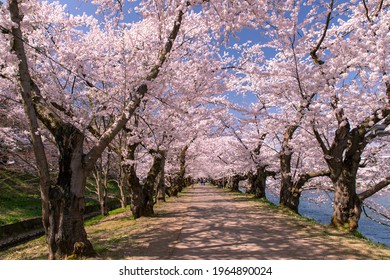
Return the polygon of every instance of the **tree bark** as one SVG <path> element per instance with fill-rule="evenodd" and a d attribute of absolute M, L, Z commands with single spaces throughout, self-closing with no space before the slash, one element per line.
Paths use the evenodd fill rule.
<path fill-rule="evenodd" d="M 229 182 L 228 184 L 231 190 L 235 191 L 239 191 L 239 181 L 245 179 L 246 179 L 246 177 L 239 175 L 234 175 L 229 178 Z"/>
<path fill-rule="evenodd" d="M 143 215 L 143 211 L 142 207 L 144 198 L 143 195 L 142 185 L 141 185 L 138 177 L 137 176 L 134 162 L 135 158 L 135 153 L 137 146 L 138 148 L 139 143 L 136 143 L 129 146 L 127 152 L 126 159 L 132 161 L 132 164 L 125 166 L 124 170 L 126 173 L 128 190 L 130 198 L 130 206 L 133 216 L 137 219 Z"/>
<path fill-rule="evenodd" d="M 331 224 L 334 226 L 348 229 L 352 232 L 357 229 L 361 213 L 361 201 L 356 193 L 356 176 L 350 170 L 343 168 L 342 174 L 340 175 L 334 183 L 335 193 L 334 201 L 333 206 L 333 212 L 331 220 Z"/>
<path fill-rule="evenodd" d="M 102 179 L 102 174 L 98 174 L 101 172 L 97 171 L 95 172 L 99 172 L 99 173 L 94 176 L 96 176 L 95 179 L 97 192 L 98 200 L 99 202 L 101 215 L 104 216 L 108 215 L 107 202 L 107 184 L 102 182 L 106 180 L 104 179 Z"/>
<path fill-rule="evenodd" d="M 127 197 L 125 191 L 125 187 L 126 173 L 123 166 L 122 165 L 122 158 L 120 154 L 121 159 L 118 164 L 119 174 L 117 179 L 118 183 L 118 187 L 120 194 L 120 198 L 121 208 L 126 208 L 127 204 Z"/>
<path fill-rule="evenodd" d="M 266 188 L 266 183 L 267 177 L 274 174 L 273 172 L 271 173 L 266 170 L 266 166 L 259 166 L 255 174 L 253 174 L 249 177 L 251 185 L 251 190 L 250 192 L 255 195 L 255 197 L 260 199 L 262 198 L 266 198 L 266 192 L 265 194 Z"/>
<path fill-rule="evenodd" d="M 76 129 L 72 126 L 65 126 L 58 130 L 55 136 L 60 152 L 59 167 L 59 172 L 56 185 L 51 188 L 49 193 L 50 217 L 50 230 L 48 236 L 49 246 L 54 249 L 56 257 L 62 258 L 70 255 L 83 256 L 90 256 L 95 254 L 92 245 L 88 239 L 84 226 L 84 212 L 85 206 L 84 195 L 87 173 L 83 165 L 83 152 L 84 136 Z"/>
<path fill-rule="evenodd" d="M 162 158 L 161 166 L 160 167 L 160 171 L 157 180 L 157 190 L 156 201 L 166 201 L 165 195 L 166 193 L 165 174 L 165 168 L 166 152 L 162 151 L 160 151 L 160 155 Z"/>
<path fill-rule="evenodd" d="M 181 151 L 179 158 L 179 161 L 180 167 L 177 179 L 178 192 L 181 192 L 186 186 L 185 178 L 186 168 L 186 157 L 187 151 L 189 147 L 187 144 Z"/>
<path fill-rule="evenodd" d="M 291 139 L 298 126 L 294 125 L 286 128 L 279 157 L 280 163 L 281 182 L 280 199 L 280 204 L 285 206 L 298 213 L 299 200 L 300 196 L 300 191 L 295 188 L 291 173 L 291 166 L 292 156 L 293 152 L 289 145 Z"/>
<path fill-rule="evenodd" d="M 323 176 L 330 176 L 331 172 L 327 170 L 312 172 L 304 173 L 299 175 L 295 180 L 291 174 L 292 170 L 291 169 L 292 154 L 293 155 L 292 151 L 289 146 L 289 143 L 292 138 L 295 131 L 298 127 L 296 126 L 291 126 L 286 129 L 284 136 L 284 139 L 282 145 L 282 149 L 279 157 L 280 159 L 281 185 L 280 200 L 280 204 L 285 206 L 298 214 L 299 205 L 302 189 L 306 182 L 313 178 Z"/>
<path fill-rule="evenodd" d="M 179 171 L 173 181 L 173 185 L 172 183 L 168 189 L 167 187 L 167 192 L 168 196 L 177 196 L 179 192 L 181 192 L 186 186 L 185 174 L 186 172 L 186 154 L 189 147 L 189 145 L 186 145 L 181 149 L 178 160 L 179 162 Z"/>
<path fill-rule="evenodd" d="M 51 183 L 48 164 L 43 142 L 39 131 L 40 127 L 38 121 L 38 117 L 35 110 L 32 95 L 33 97 L 31 82 L 31 78 L 28 67 L 27 58 L 24 48 L 22 37 L 23 36 L 20 28 L 21 16 L 19 12 L 18 2 L 15 0 L 10 1 L 9 8 L 11 16 L 11 20 L 17 25 L 12 28 L 11 32 L 13 36 L 12 48 L 19 60 L 18 69 L 18 81 L 22 96 L 25 113 L 29 121 L 30 132 L 40 180 L 40 189 L 42 201 L 42 218 L 44 227 L 46 231 L 49 227 L 49 191 Z M 52 256 L 51 251 L 49 256 Z"/>
<path fill-rule="evenodd" d="M 131 205 L 130 207 L 133 215 L 135 219 L 145 216 L 150 216 L 154 214 L 154 208 L 153 210 L 154 203 L 155 187 L 158 176 L 162 168 L 164 162 L 164 158 L 159 151 L 154 156 L 152 165 L 143 184 L 141 184 L 139 179 L 137 175 L 134 163 L 126 167 Z M 135 143 L 137 144 L 130 145 L 128 149 L 127 159 L 134 162 L 135 158 L 135 153 L 137 146 L 138 148 L 139 143 Z"/>
<path fill-rule="evenodd" d="M 145 182 L 143 186 L 144 202 L 143 206 L 144 208 L 144 216 L 150 216 L 154 214 L 154 208 L 153 210 L 154 205 L 155 187 L 157 183 L 157 179 L 158 175 L 162 172 L 162 168 L 165 161 L 165 157 L 163 155 L 164 153 L 160 151 L 157 151 L 154 156 L 152 165 L 147 175 Z"/>

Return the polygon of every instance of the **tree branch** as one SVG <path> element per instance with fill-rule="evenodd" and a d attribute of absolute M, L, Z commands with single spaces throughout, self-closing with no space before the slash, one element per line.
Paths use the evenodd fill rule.
<path fill-rule="evenodd" d="M 326 176 L 330 176 L 331 174 L 329 170 L 321 170 L 321 171 L 305 173 L 306 174 L 301 174 L 296 182 L 295 181 L 295 186 L 299 189 L 301 189 L 304 185 L 307 182 L 311 179 L 318 177 Z"/>
<path fill-rule="evenodd" d="M 365 191 L 359 194 L 358 195 L 359 199 L 362 201 L 378 192 L 389 185 L 390 183 L 390 175 L 383 180 L 375 185 L 371 187 Z"/>
<path fill-rule="evenodd" d="M 320 60 L 318 57 L 317 53 L 321 46 L 326 36 L 329 26 L 333 9 L 334 4 L 334 0 L 331 0 L 330 6 L 325 25 L 322 36 L 321 37 L 319 41 L 315 47 L 310 53 L 311 56 L 315 63 L 319 64 L 320 65 L 324 64 L 324 61 Z"/>
<path fill-rule="evenodd" d="M 92 170 L 94 164 L 104 150 L 113 139 L 126 124 L 129 119 L 135 112 L 138 108 L 143 98 L 148 90 L 146 83 L 142 83 L 139 87 L 134 90 L 134 98 L 125 108 L 122 114 L 118 117 L 116 119 L 111 127 L 104 132 L 98 142 L 89 152 L 86 157 L 86 163 L 87 169 Z M 159 56 L 159 60 L 155 66 L 151 70 L 144 80 L 151 81 L 157 78 L 158 75 L 162 66 L 165 62 L 168 56 L 172 49 L 175 40 L 178 34 L 182 23 L 183 16 L 183 12 L 184 11 L 180 10 L 174 22 L 174 25 L 166 43 Z"/>
<path fill-rule="evenodd" d="M 365 0 L 362 0 L 365 11 L 365 13 L 366 17 L 369 22 L 373 22 L 372 21 L 369 15 L 369 10 L 368 8 Z"/>
<path fill-rule="evenodd" d="M 327 146 L 325 144 L 319 132 L 315 126 L 313 122 L 312 127 L 312 128 L 318 143 L 319 143 L 322 150 L 325 155 L 328 155 L 329 154 L 329 150 Z"/>

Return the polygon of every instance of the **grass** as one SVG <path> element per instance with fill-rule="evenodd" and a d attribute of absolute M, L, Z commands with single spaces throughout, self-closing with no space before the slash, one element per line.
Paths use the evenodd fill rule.
<path fill-rule="evenodd" d="M 108 249 L 106 245 L 99 244 L 94 246 L 94 251 L 95 249 L 96 253 L 101 254 L 107 251 L 108 251 Z"/>
<path fill-rule="evenodd" d="M 36 175 L 5 169 L 0 169 L 0 226 L 3 225 L 19 222 L 24 220 L 41 216 L 41 201 L 39 187 L 39 179 Z M 85 196 L 86 206 L 93 205 L 97 205 L 98 203 L 96 194 L 87 189 L 85 192 Z M 110 196 L 119 196 L 119 191 L 116 185 L 113 181 L 109 181 L 108 191 Z M 87 185 L 89 189 L 94 189 L 95 187 L 93 178 L 88 178 Z"/>
<path fill-rule="evenodd" d="M 18 222 L 27 219 L 41 216 L 41 204 L 39 188 L 39 181 L 36 176 L 29 174 L 5 170 L 0 170 L 0 225 L 8 224 Z"/>
<path fill-rule="evenodd" d="M 84 222 L 85 226 L 91 226 L 99 223 L 100 221 L 106 217 L 106 216 L 101 215 L 97 215 L 97 216 L 91 218 Z M 129 209 L 129 205 L 126 209 L 122 208 L 115 209 L 111 211 L 108 212 L 108 215 L 116 215 L 122 213 L 123 213 Z"/>

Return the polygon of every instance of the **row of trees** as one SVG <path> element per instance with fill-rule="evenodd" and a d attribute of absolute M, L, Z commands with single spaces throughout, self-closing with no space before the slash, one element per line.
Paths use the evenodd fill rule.
<path fill-rule="evenodd" d="M 249 177 L 253 192 L 259 197 L 265 197 L 265 187 L 277 188 L 280 192 L 280 203 L 297 212 L 301 191 L 314 185 L 335 190 L 333 224 L 355 230 L 358 224 L 362 201 L 389 185 L 389 104 L 390 97 L 389 60 L 389 6 L 383 1 L 353 1 L 339 4 L 334 1 L 297 1 L 165 0 L 141 1 L 130 4 L 125 1 L 90 1 L 96 9 L 97 15 L 75 15 L 67 13 L 62 5 L 34 0 L 26 1 L 10 0 L 1 7 L 0 32 L 0 97 L 4 105 L 0 107 L 2 114 L 12 120 L 19 120 L 19 127 L 27 126 L 30 133 L 10 129 L 10 122 L 2 123 L 0 146 L 15 149 L 26 137 L 31 140 L 40 179 L 43 218 L 50 259 L 61 258 L 74 253 L 76 244 L 82 244 L 84 254 L 93 253 L 93 246 L 88 240 L 83 223 L 85 186 L 87 178 L 93 175 L 96 180 L 103 213 L 105 208 L 107 179 L 115 170 L 123 207 L 127 202 L 124 189 L 128 190 L 131 209 L 135 217 L 152 215 L 155 200 L 164 200 L 165 194 L 174 195 L 184 187 L 186 176 L 199 177 L 228 178 L 235 186 L 241 178 Z M 251 32 L 256 42 L 242 42 L 238 38 L 246 32 Z M 246 96 L 252 103 L 235 102 L 232 94 Z M 230 44 L 233 34 L 237 44 Z"/>
<path fill-rule="evenodd" d="M 236 79 L 231 82 L 235 91 L 252 96 L 255 102 L 239 110 L 242 117 L 237 121 L 221 121 L 231 135 L 224 139 L 235 153 L 221 151 L 217 156 L 222 162 L 231 164 L 231 174 L 246 175 L 252 184 L 252 191 L 260 197 L 264 197 L 267 177 L 277 176 L 276 184 L 279 188 L 281 204 L 297 212 L 302 189 L 312 187 L 328 189 L 334 192 L 332 224 L 339 227 L 346 227 L 352 231 L 357 228 L 362 209 L 362 203 L 369 197 L 387 187 L 390 182 L 389 126 L 390 122 L 389 112 L 390 107 L 389 48 L 385 47 L 389 44 L 389 6 L 383 1 L 354 1 L 343 3 L 332 1 L 315 6 L 303 1 L 288 1 L 283 4 L 278 3 L 272 15 L 261 30 L 264 34 L 263 41 L 249 46 L 235 46 L 241 54 L 235 70 Z M 236 168 L 237 162 L 241 162 L 241 169 Z M 388 209 L 383 216 L 390 217 Z M 236 175 L 235 184 L 241 177 Z M 272 52 L 272 57 L 266 54 Z"/>

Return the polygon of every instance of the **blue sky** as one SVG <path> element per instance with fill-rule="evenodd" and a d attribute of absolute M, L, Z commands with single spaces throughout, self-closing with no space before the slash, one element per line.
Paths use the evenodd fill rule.
<path fill-rule="evenodd" d="M 89 15 L 94 15 L 98 18 L 103 16 L 101 15 L 97 15 L 95 14 L 96 10 L 96 6 L 90 3 L 86 3 L 85 1 L 81 0 L 49 0 L 49 2 L 55 2 L 57 1 L 67 6 L 66 11 L 72 14 L 80 14 L 85 13 Z M 133 12 L 130 17 L 130 15 L 125 15 L 125 20 L 129 22 L 138 20 L 138 19 Z M 136 6 L 137 2 L 133 3 L 126 1 L 125 2 L 125 9 L 123 10 L 128 10 L 128 9 Z"/>

